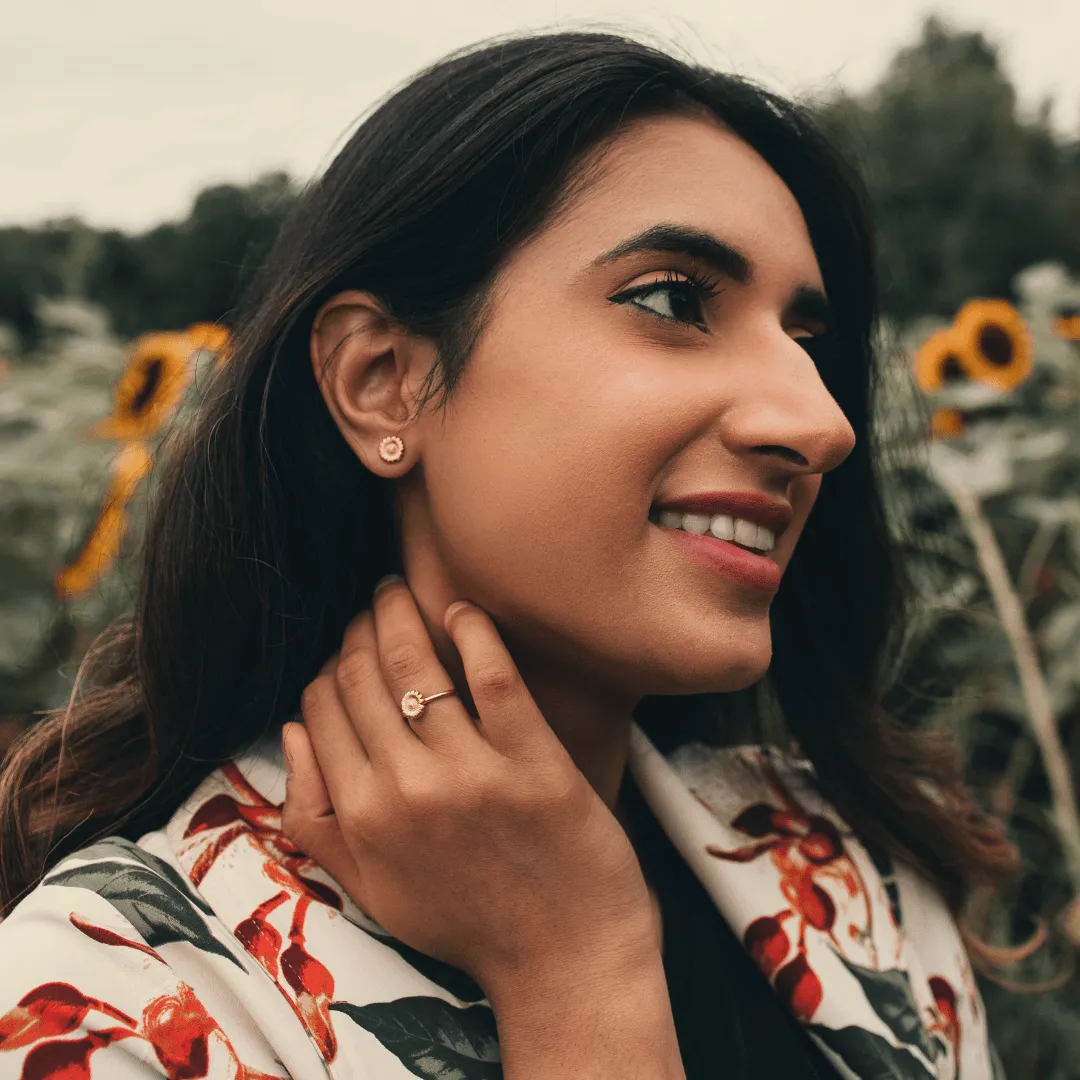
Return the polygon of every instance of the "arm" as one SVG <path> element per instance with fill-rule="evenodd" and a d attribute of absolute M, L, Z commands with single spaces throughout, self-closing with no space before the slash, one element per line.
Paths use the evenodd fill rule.
<path fill-rule="evenodd" d="M 504 1078 L 514 1080 L 685 1080 L 660 952 L 655 949 L 635 962 L 580 964 L 541 972 L 515 980 L 504 994 L 494 990 L 489 996 L 496 1016 Z"/>

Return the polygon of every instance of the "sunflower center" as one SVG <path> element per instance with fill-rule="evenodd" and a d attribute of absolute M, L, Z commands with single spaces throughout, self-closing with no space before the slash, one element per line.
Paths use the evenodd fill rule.
<path fill-rule="evenodd" d="M 1005 330 L 999 326 L 991 324 L 981 328 L 978 337 L 978 346 L 980 351 L 987 360 L 995 366 L 1004 367 L 1011 363 L 1013 356 L 1013 349 L 1011 339 Z"/>

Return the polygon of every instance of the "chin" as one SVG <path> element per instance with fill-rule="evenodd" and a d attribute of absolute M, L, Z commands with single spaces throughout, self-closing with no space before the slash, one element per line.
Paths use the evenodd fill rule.
<path fill-rule="evenodd" d="M 663 672 L 656 672 L 656 676 L 642 692 L 654 695 L 728 693 L 745 689 L 759 681 L 767 672 L 772 656 L 771 641 L 767 632 L 763 641 L 747 640 L 741 641 L 738 647 L 703 648 L 691 654 L 684 652 L 670 659 L 670 663 Z"/>

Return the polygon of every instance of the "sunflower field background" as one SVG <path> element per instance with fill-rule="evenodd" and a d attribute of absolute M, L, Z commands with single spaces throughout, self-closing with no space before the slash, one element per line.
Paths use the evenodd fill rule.
<path fill-rule="evenodd" d="M 879 230 L 884 314 L 880 328 L 881 388 L 878 429 L 890 515 L 915 588 L 910 625 L 894 674 L 888 707 L 907 724 L 946 726 L 962 745 L 968 779 L 984 805 L 1006 820 L 1023 868 L 1010 887 L 973 898 L 965 921 L 984 946 L 980 979 L 993 1035 L 1011 1080 L 1080 1080 L 1080 824 L 1076 793 L 1080 778 L 1080 131 L 1071 142 L 1051 130 L 1049 102 L 1037 116 L 1022 116 L 993 42 L 929 18 L 919 41 L 898 54 L 881 82 L 864 96 L 834 96 L 814 106 L 866 175 Z M 79 660 L 98 631 L 133 605 L 147 475 L 163 436 L 195 406 L 205 373 L 228 360 L 229 315 L 299 190 L 288 176 L 274 172 L 245 187 L 219 184 L 200 193 L 186 218 L 137 235 L 96 231 L 74 219 L 0 231 L 0 753 L 36 712 L 68 701 Z"/>

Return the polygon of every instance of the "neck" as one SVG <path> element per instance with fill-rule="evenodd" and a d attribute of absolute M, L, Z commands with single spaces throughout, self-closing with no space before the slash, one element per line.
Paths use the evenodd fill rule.
<path fill-rule="evenodd" d="M 634 702 L 612 693 L 597 682 L 560 668 L 549 660 L 547 650 L 533 650 L 512 640 L 511 635 L 500 628 L 500 634 L 541 714 L 600 798 L 614 812 L 628 756 L 629 738 Z M 440 661 L 450 678 L 462 703 L 476 716 L 477 711 L 472 701 L 460 656 L 442 625 L 442 614 L 455 597 L 426 590 L 408 572 L 407 577 Z"/>
<path fill-rule="evenodd" d="M 625 699 L 616 701 L 594 687 L 584 686 L 579 678 L 548 663 L 538 663 L 533 652 L 512 644 L 507 633 L 501 631 L 501 636 L 539 711 L 598 795 L 611 810 L 615 810 L 628 755 L 632 707 Z M 475 716 L 477 711 L 472 701 L 461 660 L 434 610 L 443 611 L 446 605 L 429 610 L 421 598 L 417 597 L 439 658 L 458 692 L 460 699 Z"/>
<path fill-rule="evenodd" d="M 585 665 L 570 665 L 564 643 L 554 640 L 539 642 L 531 633 L 528 638 L 493 617 L 501 636 L 539 711 L 598 795 L 614 813 L 627 760 L 632 712 L 639 698 L 627 696 L 625 690 L 583 670 Z M 407 500 L 399 526 L 402 534 L 404 575 L 427 627 L 438 656 L 464 705 L 476 716 L 459 654 L 442 625 L 442 615 L 453 600 L 470 598 L 450 583 L 426 512 L 418 512 L 415 500 Z"/>

